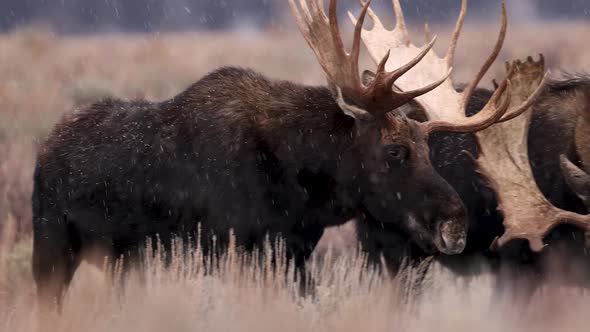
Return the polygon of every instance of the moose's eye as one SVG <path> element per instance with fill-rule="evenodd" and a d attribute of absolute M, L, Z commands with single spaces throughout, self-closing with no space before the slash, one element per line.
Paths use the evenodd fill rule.
<path fill-rule="evenodd" d="M 399 163 L 403 163 L 406 159 L 408 157 L 409 151 L 407 147 L 403 145 L 393 145 L 388 148 L 388 154 L 391 160 L 396 162 Z"/>

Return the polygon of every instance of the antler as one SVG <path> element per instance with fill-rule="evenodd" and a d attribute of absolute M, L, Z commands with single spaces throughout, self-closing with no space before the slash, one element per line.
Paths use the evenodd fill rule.
<path fill-rule="evenodd" d="M 527 146 L 528 130 L 532 113 L 528 106 L 523 115 L 512 120 L 497 124 L 475 134 L 480 146 L 480 154 L 476 162 L 479 172 L 486 177 L 490 186 L 497 194 L 498 204 L 504 215 L 505 233 L 491 245 L 496 248 L 501 246 L 514 239 L 527 239 L 532 251 L 540 251 L 544 248 L 543 239 L 553 228 L 562 223 L 568 223 L 578 226 L 590 235 L 590 216 L 586 216 L 559 209 L 551 204 L 540 191 L 534 179 L 530 165 Z M 535 61 L 529 56 L 526 62 L 517 61 L 507 65 L 508 76 L 512 83 L 511 87 L 512 103 L 520 106 L 510 108 L 513 115 L 521 110 L 511 110 L 530 104 L 543 86 L 547 76 L 544 72 L 544 60 L 541 54 L 540 61 Z"/>
<path fill-rule="evenodd" d="M 482 78 L 494 62 L 502 47 L 506 35 L 507 23 L 506 9 L 503 2 L 502 9 L 502 26 L 495 46 L 492 52 L 473 80 L 462 93 L 456 91 L 450 78 L 437 88 L 427 94 L 419 96 L 415 99 L 424 109 L 428 116 L 430 121 L 423 123 L 423 128 L 426 133 L 438 131 L 459 132 L 474 132 L 482 130 L 501 120 L 507 110 L 510 103 L 510 92 L 508 78 L 504 79 L 485 107 L 475 115 L 470 117 L 465 116 L 468 100 Z M 363 31 L 363 40 L 373 59 L 377 61 L 390 51 L 395 53 L 397 58 L 389 60 L 385 68 L 395 67 L 413 57 L 419 52 L 419 48 L 411 43 L 399 0 L 392 0 L 397 21 L 394 30 L 387 30 L 379 18 L 371 9 L 366 9 L 374 24 L 372 29 Z M 422 61 L 413 68 L 410 74 L 400 78 L 395 84 L 402 91 L 411 90 L 414 86 L 422 84 L 449 71 L 454 61 L 455 51 L 466 14 L 467 6 L 467 0 L 462 0 L 461 11 L 446 55 L 441 58 L 436 55 L 434 51 L 430 51 L 424 56 Z M 505 117 L 504 120 L 515 117 L 527 109 L 524 105 Z M 430 33 L 427 25 L 424 31 L 428 39 Z M 356 19 L 349 13 L 352 23 L 358 23 Z M 498 105 L 499 100 L 503 98 L 503 102 Z M 508 90 L 507 97 L 502 95 Z"/>
<path fill-rule="evenodd" d="M 326 17 L 323 0 L 309 0 L 309 8 L 306 0 L 299 0 L 299 6 L 295 5 L 295 0 L 289 0 L 290 7 L 295 17 L 299 28 L 305 39 L 314 52 L 319 62 L 332 84 L 336 86 L 339 102 L 344 111 L 350 111 L 352 116 L 368 112 L 376 116 L 380 116 L 401 106 L 413 99 L 434 89 L 443 83 L 450 74 L 450 69 L 436 80 L 412 91 L 403 92 L 392 90 L 394 83 L 413 67 L 417 65 L 433 46 L 434 40 L 393 70 L 388 72 L 385 67 L 390 54 L 386 51 L 380 58 L 375 79 L 367 87 L 362 83 L 359 73 L 359 56 L 362 26 L 371 1 L 365 3 L 355 27 L 352 49 L 350 55 L 345 51 L 338 25 L 336 6 L 337 0 L 330 0 L 329 12 Z M 352 101 L 357 107 L 345 107 L 344 97 Z"/>

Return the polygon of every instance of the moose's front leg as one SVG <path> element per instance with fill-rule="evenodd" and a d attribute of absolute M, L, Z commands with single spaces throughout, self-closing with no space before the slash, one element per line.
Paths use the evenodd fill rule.
<path fill-rule="evenodd" d="M 324 227 L 317 225 L 310 225 L 306 226 L 302 225 L 297 225 L 289 235 L 285 239 L 286 252 L 288 268 L 292 262 L 295 269 L 295 276 L 300 288 L 301 295 L 306 295 L 313 294 L 314 283 L 305 266 L 313 251 L 320 240 L 324 232 Z"/>

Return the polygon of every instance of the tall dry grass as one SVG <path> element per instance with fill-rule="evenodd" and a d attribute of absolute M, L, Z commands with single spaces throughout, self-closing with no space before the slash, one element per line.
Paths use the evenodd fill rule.
<path fill-rule="evenodd" d="M 232 263 L 222 275 L 206 276 L 201 273 L 179 273 L 178 269 L 164 270 L 158 262 L 149 262 L 143 285 L 130 276 L 124 293 L 98 270 L 89 266 L 83 266 L 67 296 L 63 315 L 37 325 L 42 331 L 96 331 L 273 330 L 351 331 L 355 330 L 452 331 L 572 331 L 585 330 L 585 313 L 590 307 L 590 301 L 585 293 L 556 286 L 548 286 L 534 297 L 529 306 L 516 307 L 512 299 L 496 299 L 493 276 L 486 275 L 460 281 L 440 268 L 429 276 L 430 285 L 419 301 L 409 304 L 401 299 L 399 290 L 406 286 L 403 281 L 368 274 L 355 254 L 354 231 L 348 226 L 328 231 L 320 246 L 324 251 L 331 244 L 345 254 L 331 264 L 312 267 L 318 282 L 317 299 L 293 297 L 293 285 L 269 277 L 265 272 Z M 272 32 L 257 35 L 220 33 L 212 34 L 185 33 L 152 35 L 57 36 L 47 31 L 28 29 L 0 35 L 0 187 L 0 331 L 33 331 L 37 322 L 30 264 L 31 246 L 31 223 L 30 200 L 36 148 L 62 114 L 79 105 L 107 96 L 161 100 L 176 94 L 209 71 L 223 65 L 250 67 L 272 77 L 310 84 L 323 84 L 322 71 L 298 34 L 294 31 Z M 556 24 L 511 25 L 501 61 L 543 52 L 554 74 L 561 68 L 574 72 L 589 70 L 588 46 L 582 42 L 587 34 L 588 23 Z M 457 53 L 454 77 L 457 82 L 467 81 L 486 56 L 498 27 L 483 24 L 478 26 L 468 23 Z M 431 31 L 440 31 L 436 50 L 443 51 L 449 34 L 449 27 L 432 27 Z M 484 82 L 501 75 L 503 68 L 498 63 Z M 362 68 L 375 68 L 364 54 Z"/>
<path fill-rule="evenodd" d="M 187 260 L 177 253 L 169 267 L 165 268 L 161 255 L 146 255 L 144 259 L 145 269 L 119 277 L 118 273 L 105 272 L 87 265 L 82 266 L 66 296 L 62 313 L 40 317 L 30 290 L 24 289 L 7 302 L 0 312 L 0 331 L 57 331 L 62 332 L 85 331 L 143 331 L 309 331 L 454 331 L 584 331 L 587 327 L 587 311 L 590 307 L 590 296 L 586 293 L 549 284 L 526 305 L 518 305 L 510 295 L 500 300 L 494 293 L 494 277 L 483 275 L 474 280 L 460 280 L 438 267 L 428 273 L 424 287 L 419 295 L 408 294 L 415 280 L 412 269 L 394 280 L 366 268 L 363 256 L 350 252 L 344 255 L 323 257 L 320 265 L 318 256 L 309 264 L 310 273 L 315 277 L 316 289 L 314 296 L 302 297 L 297 294 L 298 286 L 292 280 L 293 274 L 286 273 L 284 260 L 276 272 L 266 259 L 263 264 L 252 264 L 258 258 L 241 254 L 234 249 L 219 260 L 219 268 L 207 274 L 198 250 Z"/>

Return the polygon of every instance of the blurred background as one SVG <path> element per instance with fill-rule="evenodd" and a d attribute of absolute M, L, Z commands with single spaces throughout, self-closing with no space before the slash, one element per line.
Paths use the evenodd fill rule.
<path fill-rule="evenodd" d="M 0 30 L 9 30 L 23 25 L 38 24 L 48 25 L 57 31 L 68 33 L 85 33 L 118 30 L 140 32 L 166 31 L 190 29 L 218 30 L 223 29 L 257 29 L 282 28 L 292 22 L 284 20 L 288 12 L 286 0 L 1 0 L 0 5 Z M 533 20 L 590 20 L 590 6 L 588 0 L 509 0 L 508 5 L 513 18 Z M 440 22 L 452 18 L 461 1 L 453 0 L 401 0 L 409 21 L 424 20 Z M 485 18 L 491 11 L 498 6 L 499 0 L 469 0 L 471 18 Z M 356 0 L 339 0 L 341 11 L 356 4 Z M 390 5 L 390 0 L 373 0 L 373 7 L 378 8 L 385 4 Z"/>

